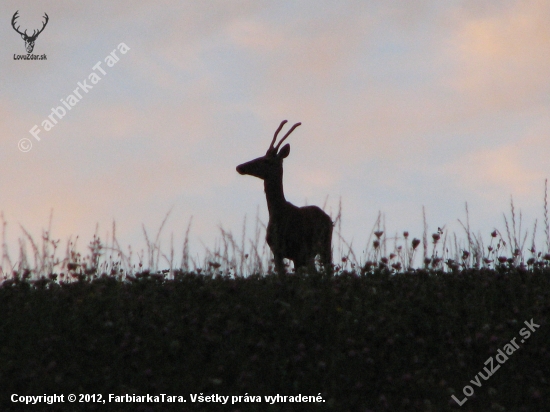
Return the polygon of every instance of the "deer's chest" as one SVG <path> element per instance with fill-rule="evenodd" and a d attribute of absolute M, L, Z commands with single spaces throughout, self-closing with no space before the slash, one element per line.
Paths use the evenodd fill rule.
<path fill-rule="evenodd" d="M 283 252 L 289 249 L 294 249 L 294 243 L 299 243 L 302 239 L 299 219 L 293 218 L 288 216 L 284 216 L 279 219 L 270 219 L 268 224 L 266 240 L 268 244 L 272 249 L 274 248 Z"/>

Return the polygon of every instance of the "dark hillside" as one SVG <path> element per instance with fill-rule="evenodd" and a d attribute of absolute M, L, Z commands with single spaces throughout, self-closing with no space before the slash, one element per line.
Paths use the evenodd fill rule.
<path fill-rule="evenodd" d="M 550 269 L 467 270 L 453 273 L 418 271 L 393 275 L 379 271 L 363 277 L 347 273 L 328 279 L 304 275 L 231 278 L 179 273 L 173 281 L 145 275 L 130 283 L 107 277 L 62 284 L 44 280 L 30 284 L 26 281 L 6 281 L 0 289 L 0 410 L 74 410 L 67 404 L 24 406 L 10 402 L 10 395 L 101 394 L 106 403 L 79 403 L 76 410 L 159 410 L 292 411 L 296 410 L 381 411 L 550 411 L 550 324 Z M 109 395 L 182 395 L 186 403 L 109 403 Z M 487 381 L 479 378 L 487 360 L 515 338 L 519 346 Z M 270 405 L 263 396 L 321 395 L 325 402 L 312 404 L 281 402 Z M 227 405 L 192 402 L 191 395 L 229 395 Z M 538 326 L 522 344 L 520 332 L 532 318 Z M 462 402 L 466 384 L 475 391 L 460 408 L 450 396 L 454 394 Z M 241 401 L 231 405 L 231 396 L 242 395 Z M 481 387 L 469 382 L 478 378 Z"/>

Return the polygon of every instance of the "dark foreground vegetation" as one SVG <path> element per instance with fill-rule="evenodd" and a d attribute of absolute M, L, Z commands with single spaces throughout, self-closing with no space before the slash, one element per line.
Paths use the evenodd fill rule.
<path fill-rule="evenodd" d="M 282 277 L 275 275 L 234 278 L 179 273 L 170 281 L 158 275 L 141 275 L 130 282 L 108 277 L 59 284 L 53 281 L 7 280 L 0 288 L 0 410 L 192 411 L 197 410 L 261 411 L 550 411 L 550 268 L 523 269 L 502 267 L 495 269 L 468 269 L 454 273 L 421 270 L 397 274 L 376 270 L 364 276 L 346 273 L 329 278 L 301 274 Z M 108 395 L 182 395 L 187 403 L 109 403 Z M 66 403 L 26 405 L 10 403 L 11 394 L 25 395 L 64 394 Z M 487 358 L 496 356 L 515 337 L 519 347 L 486 381 L 477 374 L 487 375 L 483 369 L 492 370 Z M 267 403 L 264 396 L 322 395 L 323 403 Z M 101 394 L 106 403 L 67 403 L 68 394 Z M 190 395 L 229 395 L 226 405 L 193 402 Z M 520 332 L 531 319 L 539 326 L 522 344 Z M 474 392 L 460 408 L 451 395 L 463 401 L 465 385 L 471 386 Z M 232 403 L 232 396 L 250 396 L 257 401 Z M 478 378 L 481 388 L 469 382 Z"/>

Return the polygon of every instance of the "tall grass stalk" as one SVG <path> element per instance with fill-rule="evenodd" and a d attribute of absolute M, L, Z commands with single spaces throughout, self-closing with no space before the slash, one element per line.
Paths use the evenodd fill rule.
<path fill-rule="evenodd" d="M 164 252 L 160 241 L 171 211 L 166 213 L 153 240 L 143 224 L 142 228 L 146 249 L 137 253 L 129 246 L 123 251 L 117 238 L 116 222 L 112 223 L 112 231 L 101 239 L 98 225 L 93 238 L 82 253 L 78 247 L 79 237 L 69 237 L 64 248 L 59 247 L 60 241 L 52 236 L 52 213 L 49 219 L 47 229 L 42 231 L 41 238 L 37 242 L 25 227 L 20 226 L 22 236 L 19 240 L 17 261 L 11 259 L 7 242 L 7 224 L 2 213 L 2 255 L 0 267 L 2 275 L 0 281 L 22 275 L 32 280 L 48 276 L 64 282 L 85 278 L 92 279 L 102 275 L 115 276 L 121 280 L 132 281 L 138 274 L 145 273 L 171 279 L 176 271 L 202 273 L 214 276 L 239 276 L 264 275 L 273 272 L 273 256 L 265 240 L 266 224 L 260 220 L 258 208 L 251 239 L 248 235 L 248 219 L 244 216 L 240 239 L 236 239 L 231 232 L 220 226 L 220 237 L 216 240 L 212 249 L 203 244 L 203 255 L 190 256 L 190 236 L 192 216 L 187 224 L 179 262 L 175 257 L 174 233 L 170 234 L 168 250 Z M 347 241 L 342 234 L 342 204 L 340 199 L 337 213 L 334 219 L 333 258 L 335 274 L 351 272 L 361 275 L 367 275 L 377 269 L 386 269 L 390 272 L 411 271 L 423 269 L 449 271 L 472 268 L 497 268 L 501 266 L 529 267 L 550 266 L 550 253 L 541 253 L 536 247 L 537 220 L 535 220 L 531 236 L 525 227 L 521 210 L 517 211 L 512 197 L 510 203 L 510 215 L 503 214 L 505 237 L 497 228 L 492 232 L 486 249 L 482 234 L 475 234 L 471 227 L 469 207 L 465 202 L 466 221 L 458 220 L 466 237 L 463 241 L 454 233 L 449 233 L 444 225 L 429 237 L 426 209 L 422 206 L 423 231 L 421 241 L 406 231 L 392 236 L 387 235 L 385 215 L 379 212 L 369 234 L 365 249 L 357 256 L 354 250 L 353 240 Z M 544 197 L 544 224 L 546 251 L 549 249 L 548 187 L 546 179 Z M 421 243 L 423 248 L 422 261 L 417 263 L 417 250 Z M 529 259 L 525 257 L 525 247 L 530 238 Z"/>

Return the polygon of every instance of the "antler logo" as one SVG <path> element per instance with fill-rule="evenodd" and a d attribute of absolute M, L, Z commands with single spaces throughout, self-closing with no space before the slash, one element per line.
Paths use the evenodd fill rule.
<path fill-rule="evenodd" d="M 39 30 L 34 30 L 32 35 L 28 35 L 26 29 L 24 33 L 19 30 L 20 26 L 15 27 L 16 21 L 19 16 L 17 10 L 12 19 L 12 26 L 17 33 L 19 33 L 24 40 L 27 53 L 32 53 L 34 48 L 35 41 L 39 34 L 43 31 L 47 24 L 49 19 L 48 14 L 44 13 L 45 20 L 41 29 Z"/>

